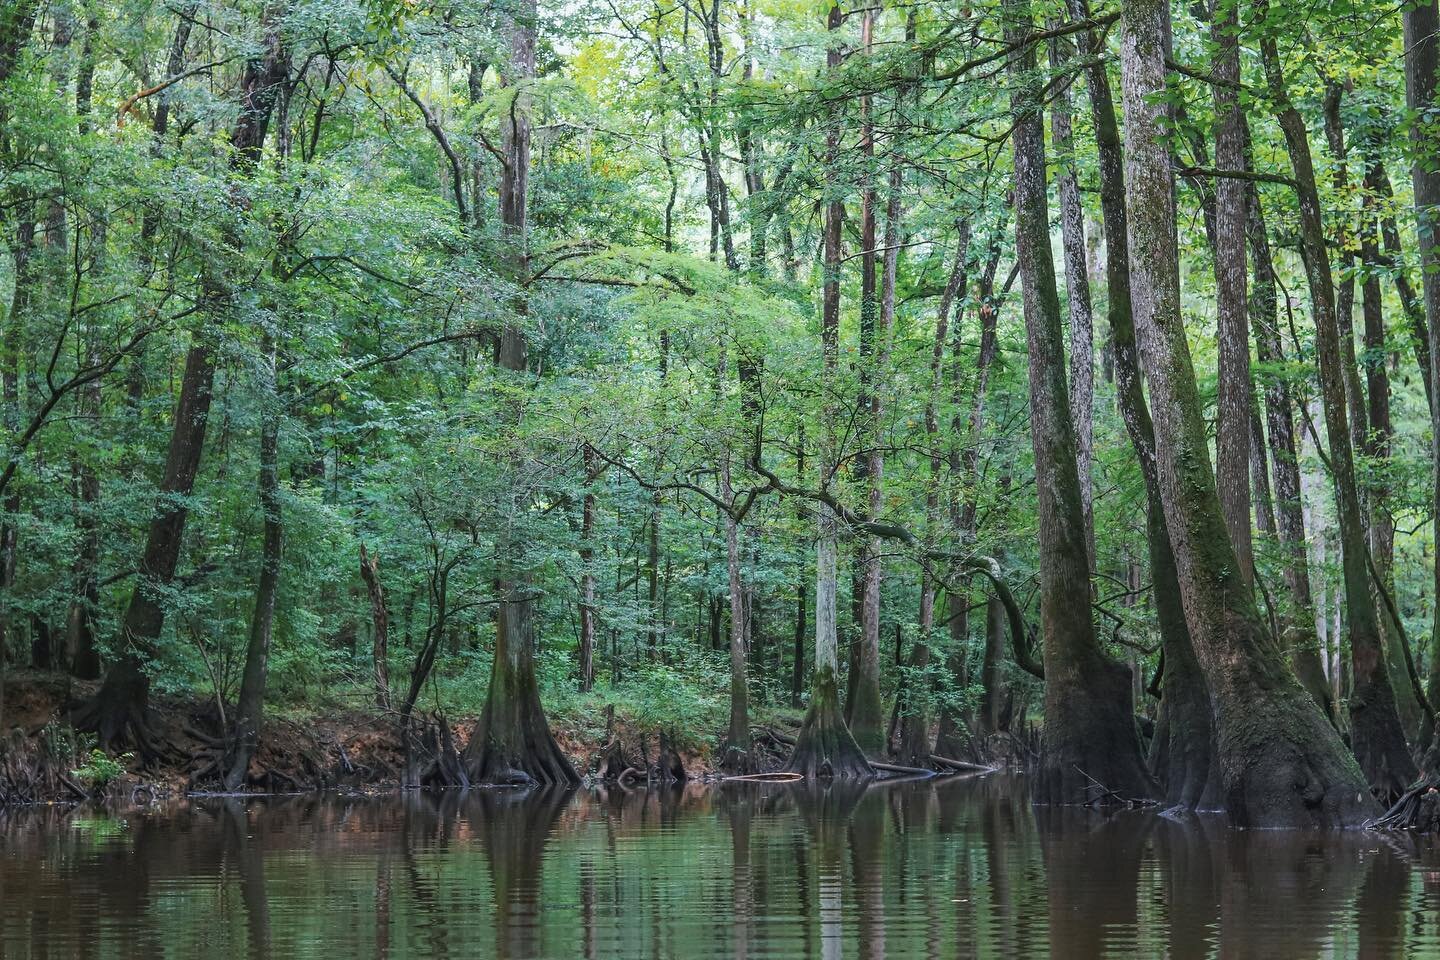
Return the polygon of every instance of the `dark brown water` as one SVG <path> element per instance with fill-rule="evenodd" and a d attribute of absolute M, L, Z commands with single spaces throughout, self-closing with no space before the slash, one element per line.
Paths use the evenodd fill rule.
<path fill-rule="evenodd" d="M 258 801 L 198 800 L 167 810 L 124 815 L 44 808 L 0 812 L 0 958 L 280 957 L 287 958 L 744 958 L 1117 957 L 1392 958 L 1440 957 L 1440 851 L 1404 837 L 1237 832 L 1212 822 L 1178 822 L 1148 812 L 1103 816 L 1076 810 L 1030 810 L 1020 780 L 992 778 L 811 793 L 781 786 L 528 797 L 496 792 L 373 798 L 301 797 Z"/>

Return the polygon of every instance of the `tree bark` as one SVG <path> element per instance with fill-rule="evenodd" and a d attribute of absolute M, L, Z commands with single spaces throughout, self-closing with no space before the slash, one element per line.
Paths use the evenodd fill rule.
<path fill-rule="evenodd" d="M 1033 78 L 1034 50 L 1014 58 L 1010 69 L 1017 85 L 1011 94 L 1016 250 L 1022 284 L 1027 337 L 1031 433 L 1038 498 L 1041 612 L 1046 682 L 1042 752 L 1031 796 L 1039 803 L 1057 804 L 1099 801 L 1112 793 L 1131 798 L 1149 798 L 1155 791 L 1142 757 L 1134 723 L 1129 669 L 1106 656 L 1096 636 L 1090 606 L 1089 562 L 1077 467 L 1076 444 L 1066 381 L 1065 356 L 1049 231 L 1041 92 Z M 1029 0 L 1004 0 L 1008 39 L 1020 40 L 1031 28 Z"/>
<path fill-rule="evenodd" d="M 819 504 L 816 555 L 815 659 L 810 703 L 786 769 L 809 778 L 865 779 L 874 776 L 872 767 L 845 722 L 840 709 L 838 685 L 837 595 L 837 519 L 827 505 Z M 831 398 L 838 364 L 840 308 L 841 239 L 844 210 L 838 195 L 838 167 L 842 117 L 838 108 L 832 106 L 826 118 L 824 177 L 828 201 L 825 206 L 822 242 L 823 260 L 821 335 L 825 400 L 822 409 L 822 441 L 817 463 L 818 487 L 822 492 L 830 488 L 836 452 L 835 424 L 838 413 Z M 834 74 L 841 66 L 842 52 L 835 36 L 843 22 L 843 13 L 837 3 L 829 8 L 825 24 L 832 41 L 827 54 L 827 71 Z"/>
<path fill-rule="evenodd" d="M 1339 722 L 1335 698 L 1326 676 L 1311 589 L 1300 470 L 1295 433 L 1295 416 L 1288 379 L 1272 373 L 1264 379 L 1264 396 L 1274 482 L 1277 529 L 1284 556 L 1283 574 L 1288 602 L 1280 610 L 1281 643 L 1303 688 L 1311 695 L 1334 726 Z M 1278 323 L 1276 283 L 1266 224 L 1258 190 L 1252 184 L 1248 194 L 1247 239 L 1254 264 L 1255 278 L 1250 299 L 1251 321 L 1257 357 L 1263 368 L 1274 368 L 1285 361 Z"/>
<path fill-rule="evenodd" d="M 501 559 L 497 585 L 499 596 L 495 650 L 486 702 L 464 753 L 464 773 L 476 784 L 519 783 L 567 784 L 579 779 L 552 734 L 541 701 L 535 667 L 534 603 L 537 597 L 523 564 L 523 549 L 507 526 L 496 551 Z M 522 288 L 530 282 L 527 213 L 531 131 L 529 93 L 520 89 L 508 114 L 503 146 L 504 160 L 499 190 L 502 233 L 509 246 L 510 268 Z M 510 49 L 504 80 L 510 86 L 523 86 L 536 76 L 537 8 L 534 0 L 523 0 L 504 18 Z M 529 311 L 523 296 L 514 303 L 515 317 L 502 330 L 496 363 L 513 374 L 524 374 L 528 366 L 527 334 L 520 323 Z M 511 521 L 519 517 L 523 506 L 511 503 Z"/>
<path fill-rule="evenodd" d="M 1132 302 L 1156 416 L 1156 449 L 1161 493 L 1191 635 L 1209 687 L 1216 723 L 1216 740 L 1225 806 L 1234 822 L 1243 826 L 1355 826 L 1374 812 L 1361 774 L 1336 733 L 1291 675 L 1265 631 L 1252 594 L 1241 575 L 1220 508 L 1200 404 L 1181 315 L 1173 174 L 1167 144 L 1169 122 L 1164 101 L 1169 10 L 1163 0 L 1130 0 L 1124 11 L 1121 52 L 1125 113 L 1125 176 Z"/>
<path fill-rule="evenodd" d="M 1088 557 L 1091 573 L 1096 571 L 1096 553 L 1093 515 L 1094 403 L 1093 318 L 1088 271 L 1083 212 L 1074 152 L 1071 99 L 1067 85 L 1058 92 L 1051 103 L 1051 134 L 1057 162 L 1057 190 L 1060 203 L 1064 269 L 1069 308 L 1070 381 L 1077 447 L 1077 464 Z M 1049 42 L 1049 57 L 1052 70 L 1062 72 L 1069 59 L 1068 40 L 1056 37 Z"/>
<path fill-rule="evenodd" d="M 204 446 L 214 375 L 214 356 L 203 331 L 194 336 L 186 361 L 154 517 L 150 523 L 136 585 L 123 618 L 116 659 L 95 697 L 77 707 L 71 719 L 77 729 L 93 731 L 107 750 L 131 742 L 149 756 L 156 748 L 149 726 L 149 679 L 143 666 L 160 635 L 166 617 L 160 594 L 174 581 L 188 515 L 185 503 L 194 485 Z M 263 53 L 248 62 L 241 80 L 241 109 L 230 136 L 232 175 L 247 178 L 258 163 L 274 109 L 289 74 L 289 61 L 278 24 L 267 17 Z M 218 321 L 233 299 L 224 279 L 209 273 L 202 281 L 202 297 L 212 320 Z M 239 249 L 240 238 L 232 236 L 226 242 L 233 249 Z"/>
<path fill-rule="evenodd" d="M 1304 120 L 1289 99 L 1275 38 L 1265 35 L 1260 44 L 1270 96 L 1287 145 L 1299 200 L 1300 236 L 1315 325 L 1321 392 L 1339 520 L 1347 617 L 1349 622 L 1353 686 L 1349 702 L 1353 750 L 1371 786 L 1381 797 L 1402 794 L 1416 774 L 1397 711 L 1395 695 L 1385 663 L 1384 648 L 1365 558 L 1367 548 L 1352 446 L 1352 424 L 1347 410 L 1346 369 L 1320 203 Z M 1256 9 L 1264 11 L 1269 0 L 1257 0 Z"/>
<path fill-rule="evenodd" d="M 278 467 L 279 401 L 275 389 L 276 351 L 273 339 L 267 333 L 262 342 L 261 390 L 264 407 L 261 416 L 258 490 L 263 520 L 263 539 L 261 561 L 241 683 L 230 740 L 230 752 L 222 773 L 225 790 L 235 791 L 245 785 L 251 760 L 259 744 L 262 730 L 270 648 L 283 552 L 284 532 Z"/>
<path fill-rule="evenodd" d="M 595 516 L 595 497 L 590 481 L 594 471 L 596 455 L 592 446 L 586 442 L 583 451 L 583 466 L 587 478 L 582 500 L 581 541 L 579 552 L 581 564 L 581 594 L 579 606 L 580 627 L 579 634 L 579 689 L 583 694 L 593 689 L 594 677 L 595 616 L 594 534 Z M 652 556 L 651 615 L 652 637 L 654 620 L 654 560 Z M 656 523 L 658 512 L 652 510 L 650 520 L 651 527 Z M 658 546 L 653 538 L 651 546 Z"/>
<path fill-rule="evenodd" d="M 1387 480 L 1394 429 L 1391 412 L 1391 391 L 1387 364 L 1389 359 L 1381 280 L 1382 267 L 1377 206 L 1379 171 L 1374 163 L 1367 165 L 1359 231 L 1363 279 L 1361 287 L 1363 353 L 1359 361 L 1365 377 L 1368 428 L 1362 450 L 1368 460 L 1365 489 L 1369 509 L 1368 546 L 1380 584 L 1372 595 L 1383 589 L 1392 598 L 1395 592 L 1393 572 L 1395 522 L 1389 506 L 1390 493 Z M 1387 670 L 1391 677 L 1403 730 L 1412 734 L 1420 728 L 1422 712 L 1408 674 L 1405 629 L 1390 616 L 1388 604 L 1378 603 Z"/>
<path fill-rule="evenodd" d="M 1161 499 L 1155 449 L 1155 431 L 1143 389 L 1132 312 L 1125 176 L 1119 128 L 1110 85 L 1103 64 L 1097 63 L 1086 68 L 1100 175 L 1107 287 L 1107 324 L 1110 336 L 1110 357 L 1119 409 L 1146 484 L 1146 539 L 1156 611 L 1166 668 L 1162 683 L 1163 730 L 1174 731 L 1175 744 L 1156 744 L 1155 756 L 1166 760 L 1157 770 L 1168 803 L 1188 807 L 1218 804 L 1211 705 L 1184 614 L 1177 569 Z M 1081 56 L 1093 56 L 1098 41 L 1092 33 L 1077 34 Z M 1070 0 L 1071 16 L 1078 20 L 1091 16 L 1086 0 Z"/>
<path fill-rule="evenodd" d="M 1252 392 L 1246 290 L 1246 182 L 1233 178 L 1220 178 L 1216 186 L 1214 264 L 1217 297 L 1217 347 L 1218 351 L 1216 464 L 1217 484 L 1223 516 L 1246 582 L 1254 579 L 1249 461 Z M 1245 162 L 1245 141 L 1238 97 L 1240 68 L 1238 0 L 1218 0 L 1212 18 L 1212 40 L 1217 50 L 1212 69 L 1217 81 L 1212 86 L 1216 116 L 1215 163 L 1220 170 L 1242 170 Z"/>
<path fill-rule="evenodd" d="M 389 629 L 390 619 L 386 594 L 380 575 L 378 554 L 368 552 L 362 542 L 360 546 L 360 574 L 366 586 L 371 608 L 372 626 L 372 684 L 376 705 L 383 711 L 391 710 L 391 694 L 388 665 L 389 659 Z"/>
<path fill-rule="evenodd" d="M 944 359 L 949 337 L 950 318 L 957 292 L 963 289 L 970 230 L 968 220 L 959 224 L 955 262 L 938 307 L 930 364 L 930 383 L 924 414 L 924 427 L 929 456 L 929 478 L 925 496 L 925 543 L 931 548 L 938 539 L 942 521 L 940 496 L 944 480 L 942 471 L 945 459 L 940 437 L 938 408 L 944 393 Z M 919 621 L 920 633 L 910 664 L 913 679 L 902 691 L 898 706 L 901 716 L 899 762 L 913 766 L 927 766 L 931 752 L 929 742 L 929 714 L 926 707 L 929 690 L 915 687 L 921 681 L 928 666 L 933 642 L 936 584 L 928 564 L 922 570 Z M 893 280 L 886 284 L 890 291 L 889 301 L 893 312 Z"/>
<path fill-rule="evenodd" d="M 1440 385 L 1440 166 L 1437 162 L 1437 123 L 1433 116 L 1440 93 L 1440 5 L 1434 0 L 1422 0 L 1403 9 L 1406 99 L 1409 114 L 1418 119 L 1410 129 L 1411 171 L 1415 206 L 1430 365 L 1429 382 Z M 1432 511 L 1436 541 L 1440 543 L 1440 398 L 1431 396 L 1432 457 Z M 1440 639 L 1440 615 L 1433 617 L 1431 646 L 1432 665 L 1427 694 L 1432 704 L 1440 702 Z M 1434 597 L 1440 594 L 1440 567 L 1438 563 L 1434 572 Z M 1440 730 L 1434 734 L 1436 748 L 1440 748 Z"/>

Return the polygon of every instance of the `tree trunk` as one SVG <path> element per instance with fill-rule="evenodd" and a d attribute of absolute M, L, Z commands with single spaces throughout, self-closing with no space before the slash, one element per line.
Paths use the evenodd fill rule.
<path fill-rule="evenodd" d="M 800 709 L 805 673 L 805 644 L 807 636 L 808 579 L 802 571 L 796 581 L 796 611 L 793 644 L 791 686 L 791 709 Z M 796 477 L 805 477 L 805 444 L 803 423 L 798 434 L 796 451 Z M 803 522 L 804 516 L 803 510 L 800 516 Z"/>
<path fill-rule="evenodd" d="M 534 661 L 533 596 L 510 586 L 499 607 L 494 660 L 486 703 L 465 751 L 465 770 L 472 782 L 479 784 L 574 784 L 580 779 L 551 733 L 540 699 Z"/>
<path fill-rule="evenodd" d="M 738 523 L 733 514 L 726 510 L 723 517 L 726 548 L 728 601 L 729 605 L 730 709 L 726 738 L 721 751 L 721 767 L 732 772 L 747 773 L 754 769 L 750 735 L 745 596 L 741 573 Z M 734 492 L 732 487 L 730 454 L 726 450 L 721 463 L 720 494 L 725 504 L 734 505 Z"/>
<path fill-rule="evenodd" d="M 261 415 L 260 437 L 259 496 L 263 518 L 263 541 L 261 561 L 241 683 L 229 745 L 230 752 L 221 774 L 226 791 L 236 791 L 245 785 L 251 759 L 260 742 L 274 615 L 280 578 L 284 536 L 278 462 L 279 402 L 275 390 L 276 352 L 274 342 L 267 333 L 261 347 L 262 356 L 261 383 L 264 408 Z"/>
<path fill-rule="evenodd" d="M 999 252 L 996 244 L 978 282 L 980 335 L 968 420 L 962 412 L 963 345 L 961 314 L 957 314 L 951 325 L 950 380 L 952 409 L 948 462 L 950 477 L 949 509 L 951 526 L 962 539 L 971 534 L 977 517 L 979 447 L 984 430 L 984 412 L 991 372 L 998 349 L 998 312 L 993 301 L 993 278 L 998 267 Z M 954 582 L 947 593 L 946 604 L 950 646 L 946 670 L 951 685 L 962 690 L 968 686 L 968 625 L 969 578 L 952 567 L 951 576 Z M 955 706 L 946 706 L 940 713 L 935 750 L 940 755 L 953 757 L 963 752 L 970 741 L 964 713 Z M 968 284 L 968 250 L 960 249 L 948 283 L 952 298 L 963 294 Z M 997 235 L 1004 224 L 997 224 Z"/>
<path fill-rule="evenodd" d="M 1250 430 L 1252 393 L 1246 291 L 1246 182 L 1233 178 L 1220 178 L 1216 187 L 1215 228 L 1213 256 L 1217 296 L 1217 398 L 1216 478 L 1222 512 L 1245 581 L 1253 583 L 1254 573 L 1250 488 Z M 1238 0 L 1219 0 L 1214 9 L 1211 32 L 1217 51 L 1212 68 L 1217 81 L 1212 86 L 1216 117 L 1215 160 L 1218 170 L 1242 170 L 1245 162 L 1245 139 L 1238 99 L 1240 68 Z"/>
<path fill-rule="evenodd" d="M 1146 488 L 1146 542 L 1163 653 L 1167 666 L 1162 685 L 1162 711 L 1167 721 L 1164 727 L 1185 736 L 1185 742 L 1156 755 L 1167 760 L 1157 771 L 1169 803 L 1183 806 L 1210 805 L 1215 784 L 1212 712 L 1183 612 L 1176 566 L 1160 496 L 1154 427 L 1143 389 L 1132 313 L 1125 179 L 1119 128 L 1112 94 L 1103 64 L 1095 63 L 1085 69 L 1096 139 L 1106 257 L 1107 321 L 1110 337 L 1109 356 L 1116 386 L 1117 405 L 1141 469 Z M 1077 34 L 1081 56 L 1092 55 L 1098 41 L 1092 33 Z M 1071 16 L 1083 20 L 1090 15 L 1086 0 L 1070 0 Z"/>
<path fill-rule="evenodd" d="M 838 685 L 837 594 L 837 520 L 828 506 L 820 503 L 818 510 L 815 629 L 816 633 L 811 700 L 786 769 L 806 777 L 865 778 L 873 777 L 873 769 L 845 722 L 840 709 Z M 825 206 L 823 232 L 822 347 L 826 398 L 822 410 L 822 442 L 817 464 L 820 491 L 829 489 L 836 453 L 836 421 L 838 413 L 831 398 L 838 365 L 840 308 L 841 240 L 844 209 L 837 193 L 841 114 L 833 105 L 827 119 L 824 173 L 829 201 Z M 843 21 L 843 13 L 837 3 L 827 13 L 826 26 L 833 40 Z M 827 53 L 827 71 L 838 72 L 843 58 L 839 43 L 832 43 Z"/>
<path fill-rule="evenodd" d="M 123 619 L 116 659 L 95 697 L 77 707 L 71 719 L 77 729 L 95 732 L 102 746 L 109 750 L 129 742 L 148 755 L 155 751 L 148 715 L 149 679 L 143 667 L 160 635 L 166 614 L 160 596 L 174 579 L 188 514 L 185 502 L 193 487 L 203 451 L 214 376 L 214 358 L 203 332 L 194 336 L 187 358 L 157 500 L 156 515 L 151 521 L 136 584 Z M 242 108 L 230 135 L 232 175 L 248 178 L 258 163 L 274 108 L 289 74 L 289 61 L 278 24 L 266 19 L 263 54 L 248 61 L 241 82 Z M 220 320 L 232 297 L 225 280 L 208 273 L 202 280 L 202 298 L 212 319 Z M 227 246 L 238 251 L 241 241 L 237 235 L 226 238 Z"/>
<path fill-rule="evenodd" d="M 954 265 L 939 304 L 930 363 L 930 386 L 924 413 L 924 427 L 929 456 L 929 480 L 925 497 L 925 544 L 931 548 L 938 539 L 942 520 L 940 496 L 944 479 L 942 473 L 945 460 L 940 438 L 938 410 L 944 391 L 944 358 L 949 336 L 949 324 L 956 294 L 963 289 L 970 230 L 969 223 L 963 220 L 958 226 L 958 239 Z M 898 706 L 901 716 L 900 763 L 913 766 L 927 766 L 931 752 L 929 741 L 929 714 L 926 708 L 929 690 L 918 687 L 929 664 L 933 639 L 936 586 L 928 565 L 922 572 L 920 606 L 920 635 L 910 662 L 913 680 L 902 690 Z M 893 312 L 893 276 L 887 258 L 887 298 Z"/>
<path fill-rule="evenodd" d="M 1393 190 L 1383 162 L 1374 165 L 1374 191 L 1382 203 L 1381 228 L 1385 265 L 1393 270 L 1394 282 L 1407 322 L 1407 327 L 1416 361 L 1422 377 L 1427 403 L 1434 404 L 1434 395 L 1431 371 L 1431 355 L 1429 343 L 1429 326 L 1426 321 L 1426 307 L 1416 297 L 1406 265 L 1393 205 Z"/>
<path fill-rule="evenodd" d="M 1167 144 L 1169 123 L 1164 100 L 1169 11 L 1163 0 L 1132 0 L 1125 8 L 1121 45 L 1125 114 L 1125 178 L 1132 301 L 1156 415 L 1156 447 L 1161 493 L 1191 635 L 1210 690 L 1225 805 L 1233 821 L 1242 826 L 1356 825 L 1374 812 L 1359 771 L 1334 730 L 1289 673 L 1277 649 L 1268 641 L 1252 594 L 1240 572 L 1221 511 L 1209 459 L 1206 432 L 1181 315 L 1173 175 Z"/>
<path fill-rule="evenodd" d="M 596 456 L 592 445 L 585 443 L 583 453 L 583 464 L 586 476 L 585 492 L 582 499 L 581 542 L 579 553 L 582 567 L 581 578 L 579 649 L 579 689 L 583 694 L 593 689 L 594 677 L 595 614 L 594 535 L 595 511 L 595 497 L 590 480 L 593 474 Z M 653 554 L 650 561 L 651 587 L 650 637 L 654 637 L 655 567 Z M 652 510 L 649 523 L 653 532 L 659 512 Z M 658 548 L 658 542 L 652 535 L 651 548 Z"/>
<path fill-rule="evenodd" d="M 1082 206 L 1074 152 L 1071 101 L 1068 86 L 1058 91 L 1051 104 L 1051 134 L 1057 162 L 1056 178 L 1060 203 L 1064 267 L 1069 306 L 1070 383 L 1077 447 L 1077 463 L 1088 557 L 1091 573 L 1096 571 L 1095 533 L 1093 517 L 1094 401 L 1093 312 L 1090 292 Z M 1048 47 L 1051 69 L 1062 73 L 1069 59 L 1068 40 L 1053 37 Z"/>
<path fill-rule="evenodd" d="M 1312 600 L 1300 471 L 1295 434 L 1295 416 L 1287 378 L 1271 373 L 1264 381 L 1265 405 L 1274 481 L 1277 528 L 1285 559 L 1283 573 L 1288 601 L 1279 612 L 1281 627 L 1280 641 L 1303 688 L 1311 695 L 1333 725 L 1339 725 L 1336 702 L 1326 677 L 1316 618 L 1316 606 Z M 1277 312 L 1276 283 L 1267 230 L 1259 194 L 1252 184 L 1248 192 L 1247 239 L 1254 263 L 1255 278 L 1250 300 L 1251 322 L 1258 360 L 1263 368 L 1273 368 L 1285 362 Z"/>
<path fill-rule="evenodd" d="M 1440 96 L 1440 5 L 1434 0 L 1421 0 L 1403 9 L 1406 96 L 1408 112 L 1421 120 L 1412 126 L 1410 136 L 1412 178 L 1429 351 L 1431 384 L 1440 384 L 1440 165 L 1437 160 L 1435 107 Z M 1432 459 L 1432 511 L 1436 543 L 1440 543 L 1440 398 L 1431 397 Z M 1440 702 L 1440 622 L 1439 613 L 1433 618 L 1431 646 L 1432 666 L 1427 695 L 1432 704 Z M 1435 564 L 1433 596 L 1440 596 L 1440 564 Z M 1440 748 L 1440 731 L 1435 732 L 1435 745 Z"/>
<path fill-rule="evenodd" d="M 1011 95 L 1017 261 L 1023 288 L 1028 352 L 1030 422 L 1038 498 L 1041 612 L 1046 680 L 1045 715 L 1040 766 L 1031 792 L 1037 802 L 1053 804 L 1099 801 L 1112 792 L 1126 798 L 1149 798 L 1155 791 L 1141 755 L 1133 717 L 1129 669 L 1107 658 L 1098 641 L 1091 616 L 1089 567 L 1073 425 L 1066 381 L 1065 356 L 1049 231 L 1041 93 L 1032 76 L 1034 56 L 1032 51 L 1011 61 L 1016 86 Z M 1029 0 L 1005 0 L 1008 39 L 1019 41 L 1030 28 Z"/>
<path fill-rule="evenodd" d="M 1299 200 L 1301 242 L 1315 323 L 1321 394 L 1330 449 L 1329 461 L 1335 487 L 1354 684 L 1349 702 L 1353 750 L 1372 788 L 1382 796 L 1402 794 L 1416 774 L 1397 711 L 1394 691 L 1386 668 L 1383 643 L 1366 563 L 1366 542 L 1355 468 L 1350 419 L 1347 409 L 1346 370 L 1342 340 L 1336 316 L 1334 291 L 1318 193 L 1304 120 L 1289 99 L 1274 37 L 1263 37 L 1260 44 L 1271 99 L 1287 145 Z M 1269 0 L 1258 0 L 1256 9 L 1264 9 Z"/>
<path fill-rule="evenodd" d="M 496 645 L 486 703 L 464 754 L 465 773 L 474 784 L 539 782 L 549 784 L 574 783 L 578 779 L 569 761 L 555 741 L 542 705 L 534 666 L 535 638 L 533 619 L 536 596 L 523 565 L 523 549 L 507 531 L 497 552 L 502 559 L 497 585 L 500 596 L 496 633 Z M 531 132 L 529 94 L 521 90 L 507 114 L 503 150 L 505 156 L 500 185 L 501 227 L 510 249 L 510 268 L 522 288 L 529 283 L 527 208 Z M 536 75 L 537 8 L 534 0 L 524 0 L 505 18 L 510 46 L 505 83 L 520 86 Z M 524 374 L 529 363 L 526 331 L 514 322 L 503 329 L 496 362 L 513 374 Z M 523 296 L 514 306 L 522 317 L 528 312 Z M 519 517 L 521 504 L 511 504 L 512 516 Z"/>
<path fill-rule="evenodd" d="M 376 705 L 383 711 L 391 710 L 391 692 L 388 667 L 389 627 L 390 620 L 386 594 L 380 575 L 378 554 L 367 552 L 363 542 L 360 546 L 360 574 L 366 586 L 371 608 L 372 622 L 372 682 Z"/>
<path fill-rule="evenodd" d="M 1363 451 L 1369 462 L 1365 474 L 1370 479 L 1365 488 L 1369 509 L 1368 546 L 1379 581 L 1378 589 L 1393 597 L 1395 593 L 1393 571 L 1395 524 L 1390 507 L 1387 480 L 1394 430 L 1391 413 L 1391 392 L 1387 365 L 1389 354 L 1383 307 L 1377 204 L 1379 172 L 1375 164 L 1367 165 L 1360 231 L 1360 256 L 1363 269 L 1362 295 L 1363 347 L 1361 366 L 1365 372 L 1368 428 Z M 1392 679 L 1403 730 L 1414 733 L 1420 726 L 1422 712 L 1409 677 L 1404 627 L 1393 620 L 1385 603 L 1378 604 L 1387 670 Z"/>
<path fill-rule="evenodd" d="M 860 395 L 856 406 L 865 412 L 865 429 L 861 435 L 869 449 L 855 459 L 854 479 L 867 487 L 872 512 L 882 492 L 876 470 L 883 469 L 883 459 L 877 450 L 880 438 L 879 376 L 882 332 L 877 338 L 879 299 L 877 292 L 877 193 L 874 174 L 874 133 L 872 98 L 867 94 L 860 97 L 860 148 L 862 156 L 860 229 L 861 291 L 859 310 Z M 852 590 L 859 632 L 850 660 L 845 715 L 856 740 L 868 756 L 878 757 L 884 748 L 885 731 L 880 689 L 880 606 L 882 575 L 877 539 L 863 536 L 856 540 L 855 556 L 856 574 Z M 861 7 L 861 54 L 868 57 L 872 51 L 876 6 Z"/>

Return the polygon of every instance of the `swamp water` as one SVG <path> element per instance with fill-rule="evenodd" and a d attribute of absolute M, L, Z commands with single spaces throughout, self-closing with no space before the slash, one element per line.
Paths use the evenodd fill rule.
<path fill-rule="evenodd" d="M 470 958 L 847 958 L 1056 957 L 1440 958 L 1440 843 L 1369 833 L 1319 835 L 1234 831 L 1209 820 L 1175 821 L 1150 812 L 1095 813 L 1072 809 L 1031 809 L 1021 779 L 995 776 L 821 791 L 751 784 L 657 792 L 591 791 L 542 795 L 492 791 L 373 797 L 302 796 L 251 801 L 197 798 L 167 809 L 118 815 L 50 807 L 0 810 L 0 958 Z"/>

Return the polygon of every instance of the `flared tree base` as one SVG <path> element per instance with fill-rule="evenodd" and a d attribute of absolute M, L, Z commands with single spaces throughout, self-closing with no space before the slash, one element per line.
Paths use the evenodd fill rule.
<path fill-rule="evenodd" d="M 108 752 L 131 750 L 146 764 L 165 755 L 164 745 L 154 728 L 149 703 L 149 680 L 140 666 L 125 658 L 114 665 L 97 692 L 91 697 L 74 704 L 70 712 L 70 723 L 76 730 L 95 734 L 98 746 Z"/>
<path fill-rule="evenodd" d="M 875 772 L 845 723 L 839 704 L 838 691 L 832 672 L 816 675 L 810 706 L 798 735 L 795 747 L 785 769 L 809 779 L 839 779 L 860 780 L 874 778 Z"/>
<path fill-rule="evenodd" d="M 1051 671 L 1047 663 L 1046 715 L 1040 756 L 1032 785 L 1032 801 L 1047 805 L 1105 805 L 1153 802 L 1159 791 L 1144 762 L 1131 709 L 1130 669 L 1097 656 L 1074 671 Z M 1061 676 L 1073 678 L 1071 684 L 1062 683 Z"/>
<path fill-rule="evenodd" d="M 1225 812 L 1237 826 L 1256 828 L 1360 828 L 1379 812 L 1359 768 L 1332 726 L 1303 690 L 1293 680 L 1267 690 L 1221 691 L 1214 698 L 1217 714 L 1217 746 Z"/>

